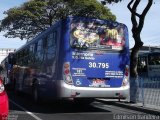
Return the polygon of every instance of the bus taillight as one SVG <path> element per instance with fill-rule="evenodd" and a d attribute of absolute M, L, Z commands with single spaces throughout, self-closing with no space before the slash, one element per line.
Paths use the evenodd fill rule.
<path fill-rule="evenodd" d="M 125 86 L 129 84 L 129 67 L 130 66 L 126 65 L 125 72 L 122 84 L 122 86 Z"/>
<path fill-rule="evenodd" d="M 73 84 L 72 77 L 70 71 L 70 63 L 69 62 L 65 62 L 63 66 L 63 77 L 64 81 L 68 84 Z"/>
<path fill-rule="evenodd" d="M 130 66 L 126 65 L 125 72 L 125 76 L 128 76 L 129 74 L 129 67 Z"/>
<path fill-rule="evenodd" d="M 65 69 L 67 70 L 64 70 L 65 75 L 69 74 L 70 73 L 69 69 Z"/>

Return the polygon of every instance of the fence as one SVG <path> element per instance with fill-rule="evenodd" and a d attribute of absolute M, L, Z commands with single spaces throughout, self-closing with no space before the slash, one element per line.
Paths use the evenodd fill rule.
<path fill-rule="evenodd" d="M 142 103 L 143 106 L 151 106 L 155 108 L 160 108 L 160 78 L 154 78 L 144 77 L 140 77 L 138 80 L 138 88 L 137 97 L 136 101 Z"/>

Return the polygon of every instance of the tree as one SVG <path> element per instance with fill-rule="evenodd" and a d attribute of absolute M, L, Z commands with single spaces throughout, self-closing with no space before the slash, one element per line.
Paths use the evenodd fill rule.
<path fill-rule="evenodd" d="M 58 20 L 66 17 L 71 15 L 74 16 L 79 16 L 92 17 L 97 18 L 114 20 L 116 19 L 115 15 L 112 14 L 109 9 L 105 7 L 101 4 L 95 0 L 45 0 L 30 0 L 19 7 L 15 7 L 8 10 L 3 13 L 8 17 L 6 17 L 1 21 L 0 28 L 1 32 L 6 30 L 7 32 L 4 37 L 8 37 L 13 38 L 18 37 L 22 39 L 26 39 L 28 40 L 33 38 L 38 34 L 52 25 Z"/>
<path fill-rule="evenodd" d="M 141 0 L 131 0 L 128 5 L 129 6 L 127 6 L 131 13 L 132 28 L 132 32 L 134 40 L 135 40 L 135 44 L 132 50 L 131 55 L 131 77 L 138 77 L 137 68 L 138 58 L 137 60 L 138 56 L 138 52 L 139 50 L 143 45 L 143 43 L 140 36 L 144 23 L 145 17 L 151 6 L 152 6 L 153 0 L 148 0 L 148 3 L 142 13 L 140 14 L 136 12 L 138 6 Z M 139 20 L 138 22 L 136 18 L 140 19 Z M 134 4 L 133 5 L 133 6 L 130 5 Z"/>
<path fill-rule="evenodd" d="M 137 84 L 138 75 L 137 68 L 138 58 L 138 54 L 139 50 L 143 45 L 143 43 L 140 36 L 141 32 L 143 28 L 146 15 L 151 7 L 153 3 L 153 0 L 148 0 L 148 3 L 144 9 L 141 14 L 137 13 L 137 8 L 140 3 L 141 0 L 130 0 L 130 1 L 127 6 L 128 10 L 129 9 L 131 13 L 132 30 L 132 35 L 134 39 L 135 43 L 134 47 L 132 48 L 131 55 L 130 70 L 131 76 L 130 80 L 132 85 L 130 86 L 131 88 L 131 93 L 132 91 L 131 96 L 131 101 L 136 102 L 136 96 L 135 96 L 137 92 L 138 82 Z M 101 2 L 103 3 L 102 4 L 110 3 L 115 2 L 117 2 L 115 3 L 119 2 L 123 0 L 105 0 Z"/>

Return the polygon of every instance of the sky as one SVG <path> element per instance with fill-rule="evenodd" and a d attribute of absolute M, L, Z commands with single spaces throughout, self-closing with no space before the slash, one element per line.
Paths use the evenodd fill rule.
<path fill-rule="evenodd" d="M 18 38 L 6 38 L 3 36 L 5 32 L 0 32 L 0 48 L 14 48 L 16 49 L 20 47 L 26 43 L 26 42 L 24 39 L 23 41 Z M 3 12 L 8 10 L 9 8 L 16 7 L 20 6 L 21 4 L 27 1 L 28 0 L 0 0 L 1 1 L 0 6 L 0 20 L 2 20 L 5 16 L 3 13 Z"/>
<path fill-rule="evenodd" d="M 144 43 L 144 45 L 156 46 L 160 46 L 160 11 L 160 1 L 158 0 L 154 0 L 155 2 L 155 4 L 153 4 L 145 19 L 145 21 L 143 29 L 141 34 L 141 38 Z M 134 43 L 134 41 L 132 37 L 132 33 L 131 30 L 132 26 L 130 18 L 131 15 L 128 9 L 127 10 L 127 5 L 130 0 L 123 0 L 123 1 L 117 4 L 105 5 L 108 6 L 113 14 L 116 15 L 117 19 L 117 21 L 123 23 L 127 25 L 129 33 L 130 47 L 131 48 L 133 47 Z M 17 49 L 27 42 L 25 40 L 21 40 L 18 38 L 6 38 L 2 35 L 4 35 L 4 32 L 0 32 L 0 48 L 15 48 Z M 0 9 L 0 20 L 1 20 L 6 16 L 2 13 L 12 7 L 17 7 L 29 0 L 1 0 Z M 138 12 L 141 12 L 146 4 L 147 2 L 147 0 L 142 0 L 141 4 L 140 2 L 140 7 L 138 8 Z"/>

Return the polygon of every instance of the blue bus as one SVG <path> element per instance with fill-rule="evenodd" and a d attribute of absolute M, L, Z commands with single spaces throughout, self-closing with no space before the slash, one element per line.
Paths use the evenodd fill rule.
<path fill-rule="evenodd" d="M 93 18 L 75 17 L 66 17 L 68 18 L 59 21 L 45 31 L 40 34 L 32 40 L 17 50 L 14 54 L 14 61 L 12 72 L 12 78 L 15 83 L 15 90 L 32 94 L 35 101 L 36 101 L 42 98 L 65 99 L 72 99 L 76 101 L 84 99 L 105 98 L 129 98 L 129 64 L 130 62 L 128 32 L 127 28 L 124 24 L 107 20 L 102 20 Z"/>

